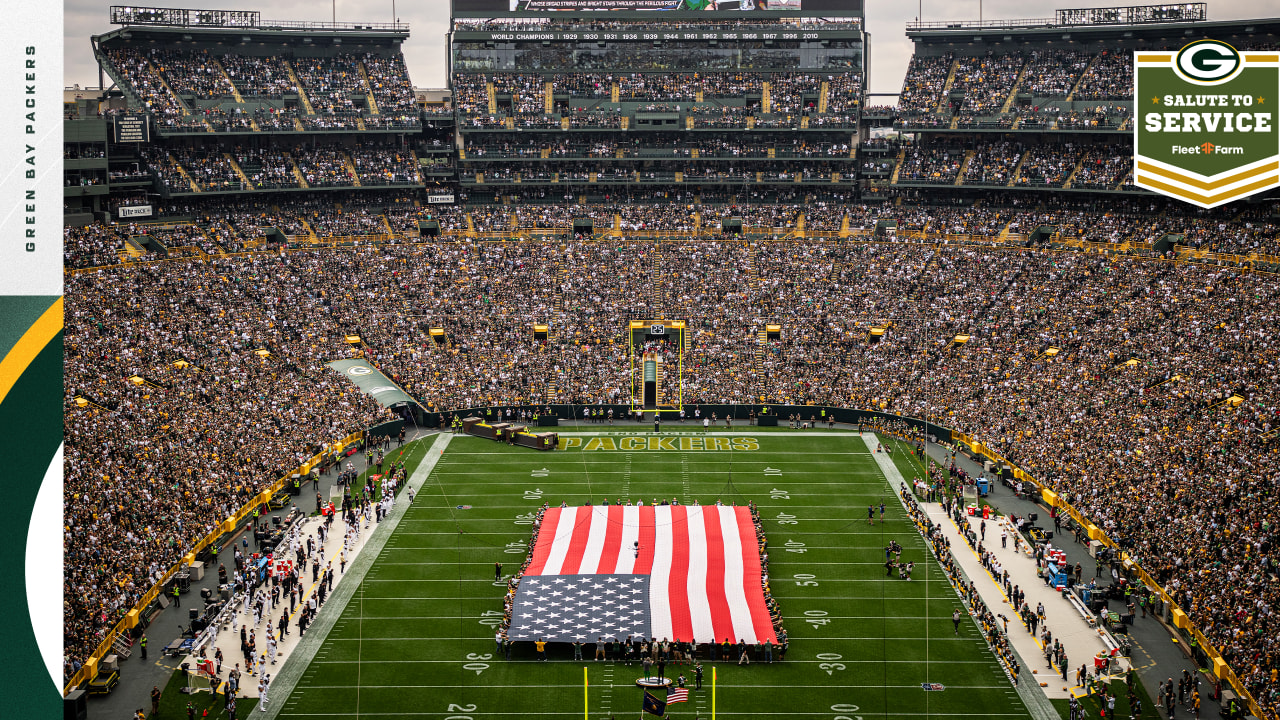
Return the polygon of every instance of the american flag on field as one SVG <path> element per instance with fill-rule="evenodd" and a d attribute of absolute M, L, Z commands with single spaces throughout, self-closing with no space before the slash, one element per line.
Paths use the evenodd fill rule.
<path fill-rule="evenodd" d="M 682 688 L 669 691 L 666 700 L 668 705 L 680 702 L 688 702 L 688 690 L 683 688 Z"/>
<path fill-rule="evenodd" d="M 696 642 L 777 642 L 764 600 L 758 543 L 748 507 L 689 506 L 612 506 L 551 508 L 544 513 L 540 533 L 514 601 L 508 637 L 514 640 L 580 641 L 588 646 L 600 639 L 625 639 L 629 636 Z"/>

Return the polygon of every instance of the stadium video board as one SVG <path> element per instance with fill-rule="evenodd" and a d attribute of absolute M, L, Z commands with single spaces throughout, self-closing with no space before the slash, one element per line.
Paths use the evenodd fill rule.
<path fill-rule="evenodd" d="M 455 15 L 474 15 L 480 13 L 595 12 L 630 11 L 672 11 L 747 12 L 764 11 L 795 12 L 800 11 L 830 13 L 840 16 L 862 15 L 863 0 L 453 0 L 452 6 Z"/>
<path fill-rule="evenodd" d="M 512 11 L 564 11 L 568 10 L 581 11 L 648 10 L 662 11 L 671 10 L 681 10 L 704 11 L 710 10 L 745 11 L 776 9 L 797 10 L 801 9 L 802 0 L 511 0 Z"/>

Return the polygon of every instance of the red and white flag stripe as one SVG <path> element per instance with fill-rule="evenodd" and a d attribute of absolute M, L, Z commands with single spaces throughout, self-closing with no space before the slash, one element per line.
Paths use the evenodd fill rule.
<path fill-rule="evenodd" d="M 693 506 L 610 506 L 549 508 L 544 516 L 527 575 L 638 574 L 649 575 L 651 625 L 654 638 L 700 642 L 777 642 L 763 597 L 760 560 L 753 523 L 747 507 Z"/>

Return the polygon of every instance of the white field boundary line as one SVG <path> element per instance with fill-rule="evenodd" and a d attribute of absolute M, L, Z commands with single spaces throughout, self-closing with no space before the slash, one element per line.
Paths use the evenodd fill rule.
<path fill-rule="evenodd" d="M 405 490 L 403 497 L 397 500 L 389 516 L 374 528 L 365 545 L 355 559 L 312 624 L 308 628 L 308 633 L 300 640 L 271 684 L 276 701 L 258 715 L 259 720 L 273 720 L 278 716 L 299 682 L 306 668 L 326 639 L 330 631 L 342 615 L 371 568 L 411 505 Z M 437 437 L 406 484 L 417 494 L 451 442 L 452 434 L 440 433 Z"/>
<path fill-rule="evenodd" d="M 443 713 L 436 710 L 420 712 L 361 712 L 360 717 L 420 717 L 424 716 L 439 717 Z M 862 717 L 937 717 L 936 712 L 870 712 L 860 709 L 857 714 Z M 947 717 L 1024 717 L 1028 717 L 1024 712 L 947 712 Z M 280 712 L 279 717 L 358 717 L 354 712 Z M 580 716 L 582 711 L 562 711 L 544 710 L 537 712 L 526 712 L 520 717 L 540 717 L 544 715 L 561 715 Z M 760 710 L 745 712 L 728 712 L 721 710 L 716 715 L 760 717 Z M 797 715 L 813 717 L 814 711 L 797 712 L 770 710 L 767 715 Z M 511 711 L 505 710 L 497 712 L 468 712 L 468 715 L 496 715 L 511 718 Z M 702 692 L 707 692 L 707 683 L 704 679 Z M 823 687 L 842 687 L 842 685 L 823 685 Z M 821 711 L 817 715 L 827 715 Z"/>
<path fill-rule="evenodd" d="M 1035 720 L 1060 720 L 1060 714 L 1043 692 L 1039 692 L 1039 687 L 1027 687 L 1028 682 L 1021 682 L 1013 686 L 1025 706 Z M 898 492 L 898 488 L 905 486 L 905 480 L 887 453 L 873 453 L 876 462 L 884 472 L 891 486 L 896 482 L 898 486 L 893 493 L 906 513 L 906 504 Z M 863 440 L 872 451 L 879 442 L 878 437 L 872 432 L 863 433 Z M 964 606 L 963 600 L 948 579 L 947 586 L 952 587 L 958 601 Z M 998 659 L 992 659 L 1003 670 L 1006 677 L 1011 677 Z M 977 620 L 966 609 L 965 613 L 977 627 Z M 933 558 L 931 565 L 938 566 L 938 558 L 930 553 Z M 1030 667 L 1019 654 L 1019 660 L 1026 669 Z M 912 533 L 919 536 L 919 531 Z"/>

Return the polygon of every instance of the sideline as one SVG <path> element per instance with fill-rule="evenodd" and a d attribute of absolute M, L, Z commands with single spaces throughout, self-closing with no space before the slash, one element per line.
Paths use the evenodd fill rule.
<path fill-rule="evenodd" d="M 1040 691 L 1037 679 L 1035 688 L 1028 687 L 1029 682 L 1021 682 L 1013 685 L 1034 720 L 1061 720 L 1061 715 L 1044 693 Z M 876 453 L 875 449 L 881 440 L 872 432 L 863 432 L 862 437 L 877 464 L 889 482 L 894 495 L 906 511 L 905 502 L 898 493 L 905 480 L 896 466 L 886 453 Z M 1032 667 L 1010 642 L 1010 647 L 1018 657 L 1018 661 L 1025 670 L 1024 675 L 1035 678 L 1029 671 Z M 938 559 L 934 556 L 933 565 L 938 565 Z M 976 623 L 971 614 L 966 613 Z"/>
<path fill-rule="evenodd" d="M 329 600 L 317 614 L 315 621 L 308 628 L 308 634 L 299 641 L 271 683 L 269 691 L 269 706 L 266 710 L 254 709 L 255 719 L 274 720 L 290 700 L 293 692 L 336 622 L 343 614 L 363 582 L 367 573 L 398 526 L 411 504 L 405 494 L 403 503 L 398 500 L 389 516 L 377 526 L 351 565 L 350 569 L 337 584 Z M 454 437 L 448 433 L 440 433 L 407 482 L 408 487 L 413 489 L 416 496 Z"/>

